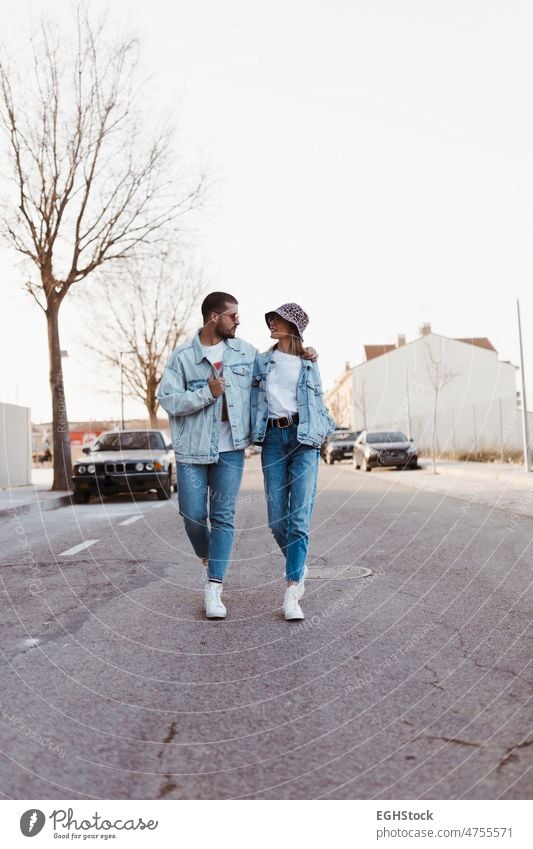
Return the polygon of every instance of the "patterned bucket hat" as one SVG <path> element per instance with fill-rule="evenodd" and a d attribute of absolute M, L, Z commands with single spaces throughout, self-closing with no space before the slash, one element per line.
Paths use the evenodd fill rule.
<path fill-rule="evenodd" d="M 309 322 L 309 317 L 305 311 L 296 303 L 290 302 L 292 303 L 286 303 L 277 308 L 266 313 L 265 318 L 268 327 L 272 316 L 276 314 L 295 325 L 299 334 L 300 338 L 303 338 L 303 333 Z"/>

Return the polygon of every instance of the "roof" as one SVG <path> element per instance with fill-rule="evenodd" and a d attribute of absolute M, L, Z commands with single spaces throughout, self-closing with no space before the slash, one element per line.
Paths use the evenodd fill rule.
<path fill-rule="evenodd" d="M 383 344 L 379 345 L 364 345 L 364 349 L 366 361 L 368 361 L 397 349 L 397 345 L 393 344 Z M 452 341 L 458 341 L 476 346 L 497 353 L 495 348 L 487 337 L 474 337 L 470 338 L 456 338 Z"/>
<path fill-rule="evenodd" d="M 370 360 L 396 349 L 396 344 L 385 344 L 383 345 L 364 345 L 364 349 L 365 353 L 366 361 Z"/>
<path fill-rule="evenodd" d="M 490 341 L 487 337 L 475 337 L 471 338 L 456 338 L 455 341 L 459 341 L 480 347 L 489 350 L 496 352 L 496 350 Z"/>

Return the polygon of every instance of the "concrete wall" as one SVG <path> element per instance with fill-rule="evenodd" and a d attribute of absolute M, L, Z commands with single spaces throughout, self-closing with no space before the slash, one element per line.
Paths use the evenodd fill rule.
<path fill-rule="evenodd" d="M 31 484 L 32 455 L 31 448 L 31 413 L 30 408 L 0 403 L 0 487 L 10 487 Z"/>

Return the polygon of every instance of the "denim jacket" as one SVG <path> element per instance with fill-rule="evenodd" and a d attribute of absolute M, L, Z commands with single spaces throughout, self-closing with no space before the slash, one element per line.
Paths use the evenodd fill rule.
<path fill-rule="evenodd" d="M 157 395 L 159 402 L 168 414 L 176 462 L 206 464 L 218 462 L 219 456 L 218 449 L 223 396 L 214 399 L 207 381 L 213 375 L 212 366 L 204 356 L 198 331 L 192 339 L 179 346 L 169 358 L 160 383 Z M 241 339 L 225 339 L 223 359 L 223 374 L 228 415 L 235 449 L 245 449 L 250 443 L 250 394 L 256 348 Z"/>
<path fill-rule="evenodd" d="M 302 359 L 300 374 L 297 387 L 297 401 L 299 418 L 297 438 L 300 443 L 317 448 L 321 446 L 327 436 L 335 431 L 335 423 L 325 407 L 319 369 L 315 362 Z M 259 444 L 263 442 L 267 428 L 268 410 L 266 387 L 266 378 L 273 365 L 273 350 L 256 355 L 252 385 L 251 413 L 252 417 L 252 442 Z"/>

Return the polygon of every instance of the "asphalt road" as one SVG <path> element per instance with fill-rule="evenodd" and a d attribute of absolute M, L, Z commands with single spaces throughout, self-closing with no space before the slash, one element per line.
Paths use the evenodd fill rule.
<path fill-rule="evenodd" d="M 386 798 L 391 799 L 532 798 L 533 724 L 531 641 L 533 519 L 454 498 L 404 487 L 385 470 L 355 474 L 348 463 L 321 468 L 311 543 L 310 577 L 302 604 L 306 622 L 286 623 L 282 617 L 282 561 L 267 530 L 259 462 L 248 460 L 238 511 L 235 559 L 224 591 L 228 620 L 207 622 L 202 616 L 202 578 L 183 531 L 175 500 L 165 504 L 145 495 L 130 503 L 126 498 L 3 519 L 0 523 L 2 593 L 0 727 L 0 794 L 14 799 L 150 798 Z"/>

